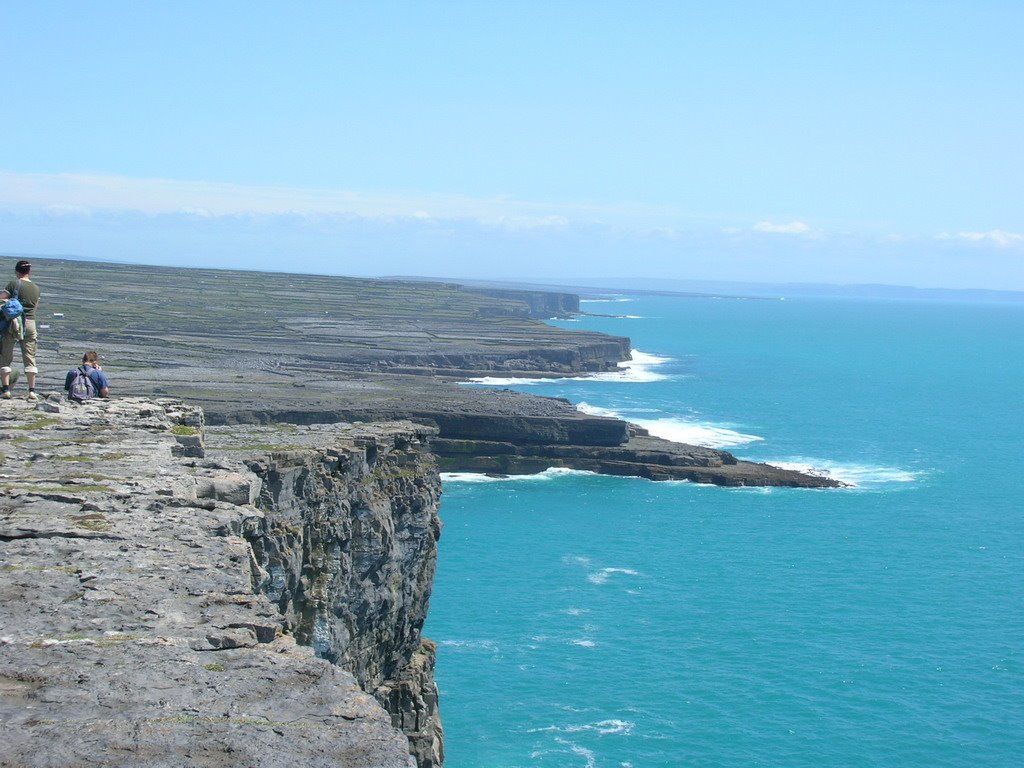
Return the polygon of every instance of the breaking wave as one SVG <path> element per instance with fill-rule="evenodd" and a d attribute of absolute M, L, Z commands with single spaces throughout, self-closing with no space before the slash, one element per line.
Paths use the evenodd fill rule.
<path fill-rule="evenodd" d="M 590 476 L 598 474 L 590 471 L 553 467 L 538 473 L 521 475 L 495 475 L 482 473 L 460 472 L 440 473 L 441 482 L 458 483 L 484 483 L 507 482 L 540 481 L 547 481 L 561 477 L 574 475 L 585 476 Z"/>
<path fill-rule="evenodd" d="M 875 488 L 881 486 L 910 483 L 919 479 L 924 473 L 905 470 L 899 468 L 862 464 L 837 462 L 829 460 L 799 457 L 791 460 L 766 462 L 773 466 L 831 478 L 856 488 Z"/>
<path fill-rule="evenodd" d="M 704 422 L 698 422 L 675 418 L 635 420 L 635 423 L 644 428 L 652 435 L 677 442 L 714 448 L 726 448 L 744 445 L 763 440 L 761 436 L 743 433 L 726 427 Z"/>
<path fill-rule="evenodd" d="M 488 386 L 529 386 L 560 383 L 568 381 L 598 381 L 628 383 L 644 383 L 668 379 L 667 375 L 651 370 L 657 366 L 670 361 L 671 358 L 645 353 L 635 349 L 631 351 L 632 359 L 619 364 L 619 370 L 565 377 L 497 377 L 489 376 L 472 378 L 460 384 L 474 384 Z"/>
<path fill-rule="evenodd" d="M 714 448 L 729 448 L 763 440 L 761 436 L 742 433 L 724 426 L 672 417 L 649 419 L 637 419 L 613 410 L 591 405 L 585 402 L 576 405 L 577 410 L 590 415 L 610 417 L 624 419 L 644 428 L 652 435 L 677 442 Z"/>

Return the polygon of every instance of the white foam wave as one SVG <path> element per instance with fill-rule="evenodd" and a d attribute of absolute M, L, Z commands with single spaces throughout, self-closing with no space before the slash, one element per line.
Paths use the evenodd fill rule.
<path fill-rule="evenodd" d="M 560 477 L 577 475 L 582 476 L 589 476 L 598 474 L 590 471 L 553 467 L 539 473 L 520 475 L 494 476 L 482 473 L 462 472 L 440 473 L 441 482 L 456 483 L 480 483 L 549 481 Z"/>
<path fill-rule="evenodd" d="M 581 647 L 588 648 L 593 648 L 597 646 L 596 642 L 588 639 L 575 639 L 570 641 L 571 644 Z"/>
<path fill-rule="evenodd" d="M 596 756 L 593 751 L 577 744 L 563 740 L 557 739 L 558 742 L 567 745 L 571 752 L 584 758 L 586 768 L 596 768 Z"/>
<path fill-rule="evenodd" d="M 496 642 L 488 640 L 442 640 L 437 642 L 438 646 L 447 648 L 474 651 L 486 651 L 492 653 L 498 653 L 499 649 Z"/>
<path fill-rule="evenodd" d="M 668 362 L 673 358 L 662 356 L 642 352 L 636 349 L 632 349 L 631 354 L 632 360 L 625 364 L 650 365 L 656 365 Z"/>
<path fill-rule="evenodd" d="M 743 433 L 726 427 L 706 422 L 699 422 L 676 418 L 661 418 L 657 419 L 630 420 L 647 430 L 652 435 L 677 442 L 714 448 L 729 448 L 763 440 L 761 436 Z"/>
<path fill-rule="evenodd" d="M 486 386 L 499 386 L 503 387 L 512 386 L 530 386 L 568 380 L 564 378 L 541 378 L 519 377 L 498 377 L 487 376 L 483 377 L 474 377 L 465 382 L 457 382 L 460 384 L 476 384 Z"/>
<path fill-rule="evenodd" d="M 637 419 L 613 410 L 591 405 L 584 401 L 575 406 L 581 412 L 593 415 L 624 419 L 643 427 L 652 435 L 676 442 L 715 448 L 725 448 L 748 444 L 752 442 L 763 440 L 760 436 L 742 433 L 720 425 L 677 418 Z"/>
<path fill-rule="evenodd" d="M 861 464 L 836 462 L 829 460 L 799 457 L 785 461 L 768 461 L 773 466 L 831 478 L 857 488 L 868 488 L 913 482 L 920 478 L 923 473 L 904 470 L 900 468 Z"/>
<path fill-rule="evenodd" d="M 577 725 L 568 725 L 562 726 L 554 725 L 530 729 L 526 732 L 535 733 L 539 732 L 566 733 L 596 732 L 602 735 L 610 735 L 615 734 L 630 735 L 635 727 L 635 722 L 615 719 L 608 719 L 597 722 Z"/>
<path fill-rule="evenodd" d="M 580 299 L 580 303 L 616 303 L 631 302 L 635 299 L 622 297 L 618 297 L 614 298 L 588 299 Z"/>
<path fill-rule="evenodd" d="M 620 370 L 590 374 L 580 378 L 584 380 L 629 383 L 644 383 L 664 380 L 669 377 L 652 369 L 669 361 L 671 358 L 646 353 L 633 349 L 631 353 L 631 359 L 619 364 Z"/>
<path fill-rule="evenodd" d="M 532 386 L 570 381 L 596 381 L 630 383 L 643 383 L 664 380 L 669 376 L 654 371 L 653 368 L 671 360 L 671 358 L 645 353 L 635 349 L 631 353 L 631 360 L 625 361 L 619 364 L 619 370 L 565 377 L 499 377 L 489 376 L 472 378 L 461 384 L 475 384 L 487 386 Z"/>
<path fill-rule="evenodd" d="M 606 583 L 613 574 L 621 574 L 633 576 L 640 576 L 639 572 L 632 569 L 625 568 L 607 567 L 595 572 L 588 574 L 587 579 L 590 583 L 597 585 Z"/>
<path fill-rule="evenodd" d="M 575 407 L 582 412 L 594 415 L 605 415 L 622 419 L 634 420 L 634 414 L 659 414 L 663 413 L 662 409 L 650 407 L 638 407 L 630 406 L 629 410 L 630 416 L 624 416 L 621 412 L 597 406 L 591 405 L 585 401 L 582 401 Z"/>
<path fill-rule="evenodd" d="M 623 418 L 619 412 L 609 409 L 591 405 L 584 401 L 582 401 L 575 406 L 577 410 L 585 414 L 597 416 L 602 416 L 614 418 Z"/>

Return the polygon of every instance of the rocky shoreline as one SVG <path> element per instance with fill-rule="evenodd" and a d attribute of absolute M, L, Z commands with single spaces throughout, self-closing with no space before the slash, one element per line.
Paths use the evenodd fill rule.
<path fill-rule="evenodd" d="M 581 413 L 567 401 L 556 398 L 540 398 L 507 390 L 457 389 L 451 400 L 430 402 L 425 395 L 411 403 L 383 402 L 373 406 L 365 400 L 361 409 L 343 409 L 311 399 L 302 410 L 267 403 L 256 409 L 244 409 L 230 403 L 205 403 L 211 424 L 308 424 L 400 418 L 436 427 L 439 435 L 430 442 L 443 471 L 512 475 L 537 473 L 549 468 L 566 468 L 612 475 L 638 477 L 653 480 L 681 480 L 725 486 L 769 486 L 803 488 L 834 488 L 843 485 L 830 478 L 738 459 L 728 451 L 678 443 L 650 435 L 644 428 L 618 419 Z M 411 384 L 406 391 L 418 392 Z"/>
<path fill-rule="evenodd" d="M 580 414 L 565 400 L 454 385 L 474 376 L 546 376 L 613 371 L 630 356 L 630 339 L 551 327 L 536 318 L 579 312 L 579 297 L 565 293 L 395 281 L 38 260 L 39 281 L 45 286 L 46 310 L 64 314 L 40 335 L 43 368 L 66 369 L 85 348 L 98 347 L 107 357 L 117 393 L 181 397 L 204 408 L 210 423 L 316 423 L 409 419 L 437 427 L 439 456 L 446 470 L 524 473 L 551 467 L 568 467 L 604 473 L 727 485 L 774 485 L 815 488 L 841 486 L 831 479 L 738 460 L 727 452 L 656 440 L 621 420 Z M 104 306 L 105 324 L 98 331 L 92 313 L 94 305 Z"/>

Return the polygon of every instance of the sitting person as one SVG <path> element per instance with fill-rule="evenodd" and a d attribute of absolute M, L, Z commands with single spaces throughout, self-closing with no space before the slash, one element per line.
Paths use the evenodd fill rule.
<path fill-rule="evenodd" d="M 101 370 L 98 353 L 94 351 L 87 351 L 83 356 L 81 366 L 69 370 L 66 377 L 64 387 L 70 399 L 80 401 L 96 397 L 105 398 L 109 397 L 109 382 L 107 377 Z"/>

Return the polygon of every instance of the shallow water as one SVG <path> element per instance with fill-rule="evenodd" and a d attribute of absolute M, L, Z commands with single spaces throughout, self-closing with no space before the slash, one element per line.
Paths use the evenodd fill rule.
<path fill-rule="evenodd" d="M 527 383 L 522 391 L 568 397 L 591 412 L 615 412 L 664 436 L 725 446 L 743 458 L 816 468 L 857 485 L 849 490 L 729 489 L 562 472 L 499 482 L 472 476 L 446 479 L 439 569 L 426 634 L 440 643 L 438 672 L 450 768 L 485 766 L 1017 766 L 1024 751 L 1024 524 L 1021 513 L 1021 384 L 1024 379 L 1024 308 L 1014 306 L 850 301 L 760 301 L 636 297 L 633 301 L 598 305 L 634 318 L 587 318 L 564 324 L 628 335 L 648 357 L 626 377 Z"/>

